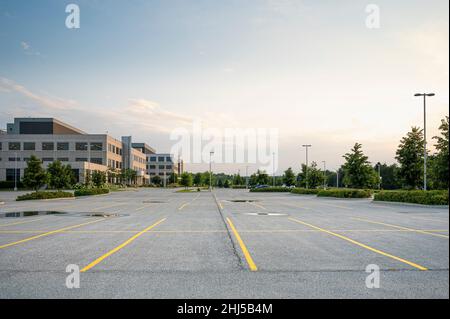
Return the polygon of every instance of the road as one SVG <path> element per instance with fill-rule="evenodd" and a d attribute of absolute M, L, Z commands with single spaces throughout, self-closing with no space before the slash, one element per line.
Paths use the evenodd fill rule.
<path fill-rule="evenodd" d="M 186 193 L 178 193 L 171 189 L 140 189 L 136 191 L 115 192 L 103 196 L 47 201 L 14 202 L 12 193 L 0 192 L 0 216 L 6 212 L 43 211 L 61 212 L 65 214 L 32 215 L 27 217 L 0 217 L 0 298 L 361 298 L 449 298 L 449 209 L 414 205 L 373 203 L 369 200 L 320 199 L 313 196 L 284 193 L 250 193 L 244 190 L 221 190 Z M 76 265 L 80 270 L 80 288 L 66 288 L 67 265 Z M 379 288 L 367 288 L 366 283 L 368 265 L 380 269 Z"/>

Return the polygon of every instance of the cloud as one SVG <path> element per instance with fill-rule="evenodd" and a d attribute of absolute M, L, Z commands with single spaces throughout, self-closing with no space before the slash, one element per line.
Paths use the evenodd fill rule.
<path fill-rule="evenodd" d="M 22 41 L 21 44 L 22 48 L 26 51 L 30 49 L 31 48 L 29 44 L 26 42 Z"/>
<path fill-rule="evenodd" d="M 0 76 L 0 90 L 7 92 L 14 92 L 36 103 L 42 107 L 53 110 L 58 109 L 66 109 L 68 110 L 73 107 L 76 103 L 75 101 L 42 95 L 35 93 L 11 80 Z"/>
<path fill-rule="evenodd" d="M 41 53 L 34 50 L 33 49 L 30 44 L 24 41 L 23 40 L 20 44 L 22 48 L 23 49 L 25 54 L 30 55 L 41 56 Z"/>

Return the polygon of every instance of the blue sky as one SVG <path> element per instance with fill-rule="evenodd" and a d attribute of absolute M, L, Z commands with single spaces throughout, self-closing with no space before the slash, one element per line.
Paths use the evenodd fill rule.
<path fill-rule="evenodd" d="M 420 102 L 411 96 L 417 91 L 434 91 L 438 95 L 430 102 L 429 123 L 431 133 L 448 110 L 448 0 L 384 1 L 220 0 L 164 1 L 105 1 L 48 1 L 0 0 L 0 128 L 15 116 L 42 115 L 58 117 L 89 132 L 100 133 L 107 131 L 117 137 L 130 134 L 162 151 L 169 151 L 171 144 L 168 137 L 172 128 L 189 125 L 192 118 L 200 118 L 206 127 L 275 127 L 280 129 L 280 168 L 298 167 L 304 156 L 299 148 L 302 143 L 312 143 L 311 158 L 319 162 L 326 159 L 332 169 L 343 162 L 341 156 L 357 141 L 361 142 L 372 160 L 392 162 L 398 141 L 412 125 L 422 125 Z M 81 13 L 81 29 L 70 30 L 65 27 L 65 6 L 70 3 L 79 4 Z M 381 10 L 381 29 L 367 29 L 365 6 L 370 3 L 378 4 Z"/>

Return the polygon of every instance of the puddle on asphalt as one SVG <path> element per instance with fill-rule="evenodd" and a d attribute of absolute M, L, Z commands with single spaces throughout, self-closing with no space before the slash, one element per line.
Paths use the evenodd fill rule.
<path fill-rule="evenodd" d="M 227 200 L 228 202 L 243 203 L 259 202 L 259 200 L 251 199 L 234 199 L 232 200 Z"/>
<path fill-rule="evenodd" d="M 55 211 L 23 211 L 19 212 L 10 212 L 0 213 L 0 218 L 17 218 L 37 216 L 53 215 L 57 215 L 75 217 L 103 217 L 105 218 L 112 217 L 129 216 L 126 214 L 109 213 L 99 212 L 73 212 L 67 213 L 69 212 Z"/>
<path fill-rule="evenodd" d="M 255 212 L 251 213 L 243 213 L 244 215 L 255 216 L 287 216 L 289 215 L 285 213 L 271 212 Z"/>

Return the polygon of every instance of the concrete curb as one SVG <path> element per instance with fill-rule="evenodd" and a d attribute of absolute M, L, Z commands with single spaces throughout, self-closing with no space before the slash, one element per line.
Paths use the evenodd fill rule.
<path fill-rule="evenodd" d="M 449 209 L 449 205 L 428 205 L 412 203 L 397 202 L 385 201 L 378 201 L 372 200 L 371 203 L 373 204 L 377 204 L 381 206 L 393 205 L 398 206 L 408 206 L 412 207 L 429 208 L 438 208 Z"/>

